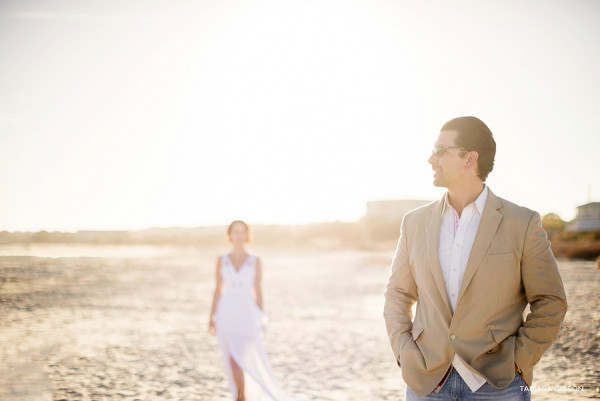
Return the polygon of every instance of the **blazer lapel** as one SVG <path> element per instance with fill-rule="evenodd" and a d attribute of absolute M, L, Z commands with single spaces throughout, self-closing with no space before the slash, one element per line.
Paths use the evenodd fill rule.
<path fill-rule="evenodd" d="M 475 273 L 479 267 L 494 237 L 503 215 L 498 211 L 502 206 L 501 200 L 488 189 L 488 198 L 482 214 L 480 222 L 464 273 L 463 279 L 461 284 L 457 301 L 461 298 Z"/>
<path fill-rule="evenodd" d="M 426 236 L 426 250 L 430 268 L 444 304 L 449 316 L 452 316 L 452 311 L 448 297 L 439 259 L 439 240 L 443 200 L 442 198 L 433 209 L 426 223 L 426 228 L 425 232 Z"/>

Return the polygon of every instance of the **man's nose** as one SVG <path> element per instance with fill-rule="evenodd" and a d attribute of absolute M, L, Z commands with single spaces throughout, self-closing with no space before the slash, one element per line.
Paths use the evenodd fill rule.
<path fill-rule="evenodd" d="M 435 155 L 432 153 L 428 159 L 428 163 L 432 164 L 432 165 L 434 164 L 436 160 L 435 159 Z"/>

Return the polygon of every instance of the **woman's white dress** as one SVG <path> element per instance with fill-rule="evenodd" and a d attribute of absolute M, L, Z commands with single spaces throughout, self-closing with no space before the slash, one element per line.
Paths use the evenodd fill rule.
<path fill-rule="evenodd" d="M 229 358 L 233 358 L 244 372 L 245 392 L 246 400 L 259 400 L 280 401 L 286 399 L 273 374 L 260 338 L 264 315 L 256 303 L 253 294 L 256 271 L 256 256 L 249 255 L 237 271 L 227 255 L 222 255 L 220 272 L 223 282 L 223 291 L 219 299 L 215 316 L 215 324 L 217 337 L 227 375 L 230 390 L 234 400 L 237 396 L 237 388 L 233 380 Z"/>

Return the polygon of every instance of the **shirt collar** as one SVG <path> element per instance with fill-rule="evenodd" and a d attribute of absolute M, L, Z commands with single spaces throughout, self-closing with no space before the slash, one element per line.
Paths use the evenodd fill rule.
<path fill-rule="evenodd" d="M 480 215 L 481 213 L 482 215 L 488 195 L 488 188 L 485 183 L 482 191 L 474 202 L 476 208 Z M 453 210 L 452 206 L 448 203 L 448 193 L 446 192 L 443 199 L 442 216 L 446 211 L 447 207 Z"/>

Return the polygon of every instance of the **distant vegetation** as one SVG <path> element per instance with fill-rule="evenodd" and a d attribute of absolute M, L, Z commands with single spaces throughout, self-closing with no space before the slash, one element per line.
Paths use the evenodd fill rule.
<path fill-rule="evenodd" d="M 326 249 L 344 248 L 377 249 L 394 247 L 399 233 L 400 220 L 370 219 L 364 218 L 356 222 L 333 222 L 298 225 L 252 225 L 252 234 L 254 244 L 270 246 L 308 246 Z M 165 228 L 153 228 L 137 231 L 120 231 L 36 232 L 0 232 L 0 244 L 39 244 L 44 243 L 112 245 L 189 245 L 202 247 L 222 245 L 226 238 L 226 226 L 186 228 L 181 227 Z"/>
<path fill-rule="evenodd" d="M 393 250 L 398 238 L 401 219 L 388 219 L 381 217 L 364 217 L 356 222 L 333 222 L 298 225 L 252 225 L 252 235 L 255 244 L 265 246 L 291 247 L 300 246 L 315 247 L 323 249 L 338 249 L 342 248 L 388 250 Z M 0 232 L 0 244 L 37 244 L 41 243 L 135 245 L 186 245 L 202 247 L 223 245 L 226 238 L 226 226 L 186 228 L 181 227 L 165 228 L 153 228 L 137 231 L 115 231 L 41 232 Z M 576 233 L 565 231 L 566 223 L 557 214 L 551 213 L 543 217 L 542 224 L 551 242 L 554 254 L 559 257 L 594 259 L 600 255 L 600 232 Z"/>
<path fill-rule="evenodd" d="M 571 232 L 565 231 L 566 223 L 556 213 L 551 213 L 544 216 L 542 220 L 542 225 L 551 241 L 552 249 L 556 257 L 575 258 L 579 258 L 593 260 L 600 257 L 600 232 Z"/>

